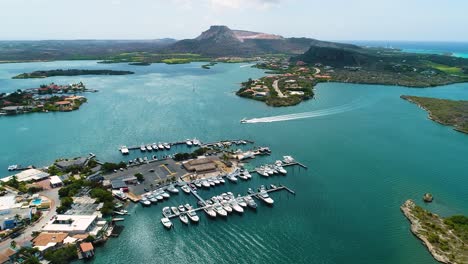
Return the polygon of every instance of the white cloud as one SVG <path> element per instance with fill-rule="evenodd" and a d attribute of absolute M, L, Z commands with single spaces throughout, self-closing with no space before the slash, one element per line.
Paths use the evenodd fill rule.
<path fill-rule="evenodd" d="M 262 9 L 266 9 L 271 7 L 276 6 L 279 4 L 280 0 L 209 0 L 210 3 L 212 7 L 216 8 L 239 9 L 251 8 Z"/>

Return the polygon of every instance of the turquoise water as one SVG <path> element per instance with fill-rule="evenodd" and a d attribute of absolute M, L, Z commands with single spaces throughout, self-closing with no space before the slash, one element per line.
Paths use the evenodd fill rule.
<path fill-rule="evenodd" d="M 78 111 L 67 113 L 36 114 L 0 118 L 2 133 L 0 140 L 0 174 L 7 175 L 6 167 L 10 164 L 45 165 L 59 157 L 71 157 L 94 152 L 103 160 L 122 160 L 117 148 L 122 144 L 131 145 L 196 137 L 204 141 L 232 138 L 247 138 L 255 141 L 257 145 L 269 145 L 273 151 L 272 157 L 255 160 L 251 165 L 272 161 L 290 153 L 310 169 L 289 168 L 289 176 L 264 179 L 254 175 L 254 180 L 236 185 L 228 183 L 211 191 L 201 191 L 202 196 L 207 197 L 230 190 L 236 193 L 245 193 L 249 187 L 257 187 L 262 184 L 283 183 L 297 192 L 296 196 L 279 193 L 272 194 L 276 204 L 272 207 L 260 206 L 256 212 L 249 211 L 223 219 L 210 220 L 201 214 L 201 224 L 185 226 L 174 220 L 174 230 L 166 231 L 159 222 L 162 207 L 196 201 L 182 193 L 163 204 L 146 208 L 136 205 L 129 208 L 131 215 L 125 218 L 125 229 L 119 238 L 110 240 L 105 246 L 98 248 L 93 263 L 387 263 L 436 263 L 417 239 L 411 235 L 408 224 L 398 208 L 408 197 L 420 201 L 423 193 L 430 191 L 435 195 L 435 202 L 425 207 L 443 215 L 468 214 L 467 170 L 468 136 L 428 120 L 426 112 L 398 97 L 403 94 L 455 99 L 468 99 L 468 83 L 428 89 L 328 83 L 318 85 L 316 99 L 289 108 L 271 108 L 261 103 L 237 97 L 233 94 L 242 80 L 263 76 L 261 71 L 237 64 L 218 64 L 210 70 L 202 70 L 199 63 L 183 65 L 168 65 L 158 64 L 147 67 L 128 66 L 123 64 L 99 65 L 91 61 L 13 64 L 0 64 L 0 92 L 36 86 L 45 81 L 64 83 L 82 81 L 91 89 L 99 89 L 99 93 L 88 95 L 89 102 Z M 133 69 L 137 74 L 130 76 L 52 78 L 44 80 L 13 80 L 8 78 L 15 74 L 45 68 L 79 68 Z M 342 106 L 346 111 L 333 114 L 279 122 L 240 125 L 239 120 L 243 118 L 272 117 L 282 115 L 318 111 Z M 173 151 L 186 150 L 182 147 Z"/>
<path fill-rule="evenodd" d="M 32 204 L 37 206 L 41 204 L 42 200 L 41 198 L 37 198 L 33 200 L 32 199 Z"/>

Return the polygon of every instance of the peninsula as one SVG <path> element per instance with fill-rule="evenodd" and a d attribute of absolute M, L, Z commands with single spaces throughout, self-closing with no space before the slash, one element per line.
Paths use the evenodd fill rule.
<path fill-rule="evenodd" d="M 134 72 L 128 71 L 105 70 L 95 70 L 73 69 L 69 69 L 65 70 L 59 69 L 54 70 L 40 71 L 36 71 L 29 73 L 23 73 L 11 78 L 15 79 L 19 79 L 40 78 L 44 78 L 58 76 L 68 76 L 91 75 L 123 75 L 134 74 Z"/>
<path fill-rule="evenodd" d="M 78 110 L 83 103 L 87 102 L 87 98 L 75 94 L 86 92 L 97 92 L 94 90 L 88 90 L 82 82 L 74 84 L 66 85 L 58 85 L 54 83 L 47 85 L 41 85 L 41 87 L 22 90 L 17 90 L 11 93 L 0 93 L 0 115 L 13 115 L 40 112 L 54 112 L 59 111 L 64 112 Z"/>
<path fill-rule="evenodd" d="M 429 113 L 429 118 L 434 121 L 444 125 L 454 126 L 454 130 L 468 134 L 468 101 L 459 101 L 444 99 L 433 98 L 412 96 L 406 95 L 402 95 L 401 98 L 416 104 L 425 110 Z"/>
<path fill-rule="evenodd" d="M 443 218 L 426 210 L 415 204 L 415 202 L 411 200 L 407 200 L 400 208 L 403 213 L 410 222 L 411 224 L 411 230 L 414 235 L 419 238 L 428 249 L 434 258 L 438 261 L 444 263 L 451 263 L 455 264 L 468 263 L 468 217 L 459 215 L 446 218 Z"/>

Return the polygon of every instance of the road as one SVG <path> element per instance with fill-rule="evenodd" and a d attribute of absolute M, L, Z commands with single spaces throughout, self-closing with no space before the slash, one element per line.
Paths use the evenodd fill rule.
<path fill-rule="evenodd" d="M 279 80 L 275 80 L 272 85 L 273 89 L 274 88 L 278 95 L 278 97 L 282 98 L 286 97 L 281 91 L 278 86 Z"/>
<path fill-rule="evenodd" d="M 44 211 L 41 219 L 36 223 L 31 226 L 29 226 L 24 230 L 20 236 L 14 239 L 18 245 L 22 245 L 22 244 L 31 240 L 33 232 L 40 231 L 45 224 L 52 218 L 52 216 L 56 214 L 56 206 L 60 203 L 58 193 L 58 189 L 49 189 L 51 190 L 46 190 L 40 193 L 41 196 L 45 196 L 51 201 L 51 205 L 49 211 Z M 0 252 L 2 252 L 8 248 L 9 248 L 11 243 L 12 239 L 8 238 L 8 239 L 0 243 Z"/>

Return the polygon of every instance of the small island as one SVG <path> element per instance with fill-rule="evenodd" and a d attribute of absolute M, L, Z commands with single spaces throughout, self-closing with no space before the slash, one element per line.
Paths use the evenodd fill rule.
<path fill-rule="evenodd" d="M 460 215 L 443 218 L 426 210 L 415 204 L 415 202 L 411 200 L 407 200 L 400 208 L 403 213 L 410 222 L 411 224 L 411 232 L 422 241 L 436 260 L 442 263 L 451 263 L 455 264 L 468 263 L 468 217 Z"/>
<path fill-rule="evenodd" d="M 468 134 L 468 101 L 457 101 L 453 100 L 422 97 L 412 96 L 406 95 L 402 95 L 401 98 L 416 104 L 425 110 L 429 113 L 429 118 L 434 121 L 444 125 L 454 126 L 454 130 Z"/>
<path fill-rule="evenodd" d="M 74 84 L 66 85 L 59 85 L 52 83 L 48 85 L 42 85 L 38 88 L 34 88 L 23 90 L 17 90 L 11 93 L 0 93 L 0 115 L 13 115 L 40 112 L 55 112 L 59 111 L 64 112 L 78 110 L 83 103 L 88 102 L 86 97 L 77 95 L 78 93 L 89 92 L 96 92 L 96 90 L 88 90 L 82 82 Z"/>
<path fill-rule="evenodd" d="M 11 78 L 16 79 L 21 79 L 40 78 L 44 78 L 58 76 L 68 76 L 91 75 L 123 75 L 134 74 L 134 72 L 128 71 L 105 70 L 93 70 L 73 69 L 69 69 L 65 70 L 59 69 L 54 70 L 40 71 L 36 71 L 29 73 L 23 73 Z"/>

